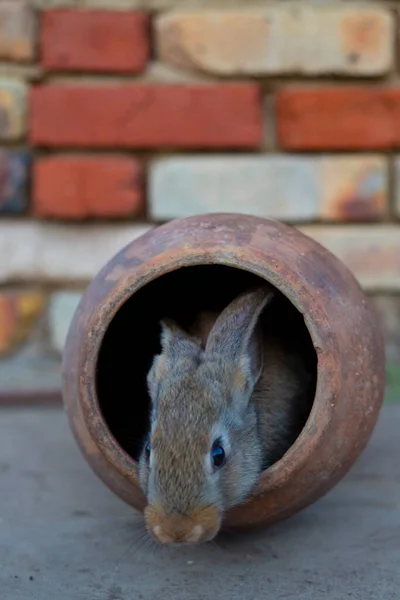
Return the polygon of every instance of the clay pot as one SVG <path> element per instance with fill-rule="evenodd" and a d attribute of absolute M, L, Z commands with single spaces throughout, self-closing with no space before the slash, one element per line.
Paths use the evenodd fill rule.
<path fill-rule="evenodd" d="M 63 361 L 63 396 L 72 429 L 85 458 L 107 486 L 136 509 L 143 510 L 146 502 L 139 487 L 136 461 L 148 424 L 149 404 L 145 378 L 153 357 L 159 350 L 159 319 L 167 312 L 186 317 L 210 303 L 222 306 L 259 276 L 271 283 L 281 292 L 281 328 L 292 327 L 315 373 L 315 392 L 310 399 L 310 414 L 296 441 L 283 458 L 263 473 L 250 500 L 228 513 L 224 523 L 231 528 L 243 528 L 275 522 L 294 514 L 320 497 L 335 485 L 348 470 L 365 446 L 376 422 L 384 392 L 384 356 L 382 336 L 370 304 L 349 270 L 324 248 L 295 229 L 274 221 L 242 215 L 214 214 L 173 221 L 149 232 L 123 249 L 95 277 L 83 297 L 70 329 Z"/>

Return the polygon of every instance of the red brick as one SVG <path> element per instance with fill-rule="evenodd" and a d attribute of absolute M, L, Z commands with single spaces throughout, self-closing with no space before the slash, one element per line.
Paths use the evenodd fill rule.
<path fill-rule="evenodd" d="M 43 13 L 40 44 L 41 52 L 41 63 L 44 68 L 49 70 L 70 71 L 129 72 L 134 73 L 141 72 L 145 67 L 150 54 L 149 23 L 148 15 L 138 12 L 74 10 L 48 10 Z"/>
<path fill-rule="evenodd" d="M 331 87 L 312 89 L 289 89 L 279 92 L 277 96 L 277 124 L 278 138 L 282 147 L 287 150 L 326 150 L 341 149 L 345 150 L 366 149 L 388 149 L 400 146 L 400 88 L 359 87 Z"/>
<path fill-rule="evenodd" d="M 257 84 L 207 84 L 191 85 L 133 84 L 78 86 L 57 84 L 35 87 L 31 92 L 30 103 L 30 142 L 35 145 L 54 147 L 105 147 L 158 148 L 162 147 L 193 148 L 256 148 L 262 143 L 262 125 L 261 94 Z"/>
<path fill-rule="evenodd" d="M 144 202 L 142 175 L 142 166 L 137 159 L 118 156 L 98 157 L 76 156 L 60 156 L 40 159 L 34 164 L 33 179 L 33 211 L 36 216 L 69 219 L 78 219 L 90 217 L 120 217 L 137 214 L 142 211 Z"/>

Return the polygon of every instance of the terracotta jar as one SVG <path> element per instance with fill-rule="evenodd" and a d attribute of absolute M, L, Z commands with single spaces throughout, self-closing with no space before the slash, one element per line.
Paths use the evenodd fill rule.
<path fill-rule="evenodd" d="M 310 412 L 297 440 L 283 457 L 260 476 L 257 486 L 249 501 L 226 514 L 225 526 L 243 528 L 275 522 L 294 514 L 320 497 L 335 485 L 348 470 L 366 445 L 376 421 L 384 393 L 384 356 L 382 336 L 369 301 L 348 269 L 327 250 L 292 227 L 271 220 L 236 214 L 212 214 L 173 221 L 154 229 L 133 242 L 112 258 L 93 280 L 82 299 L 69 332 L 63 362 L 63 391 L 65 407 L 76 439 L 87 461 L 107 486 L 136 509 L 143 510 L 146 502 L 139 487 L 136 460 L 149 424 L 149 400 L 146 387 L 146 375 L 153 357 L 159 350 L 159 319 L 167 313 L 185 318 L 208 305 L 222 306 L 257 278 L 265 279 L 277 288 L 280 297 L 282 330 L 296 337 L 314 373 L 315 393 L 309 400 Z"/>

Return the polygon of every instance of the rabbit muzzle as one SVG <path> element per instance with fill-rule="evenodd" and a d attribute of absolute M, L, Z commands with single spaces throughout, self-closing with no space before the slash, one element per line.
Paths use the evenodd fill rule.
<path fill-rule="evenodd" d="M 160 506 L 149 505 L 145 510 L 145 519 L 147 528 L 150 534 L 160 543 L 164 545 L 191 544 L 196 544 L 208 541 L 214 538 L 219 531 L 221 520 L 221 513 L 217 508 L 209 506 L 208 507 L 196 509 L 187 514 L 177 514 L 179 513 L 166 514 Z"/>

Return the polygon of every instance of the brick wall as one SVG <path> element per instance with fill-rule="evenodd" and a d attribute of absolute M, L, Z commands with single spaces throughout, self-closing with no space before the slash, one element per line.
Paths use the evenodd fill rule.
<path fill-rule="evenodd" d="M 296 225 L 332 250 L 348 265 L 377 304 L 385 327 L 389 361 L 400 361 L 400 5 L 398 1 L 352 1 L 179 0 L 0 0 L 0 390 L 59 387 L 59 360 L 70 318 L 85 285 L 117 250 L 155 224 L 178 217 L 209 211 L 236 211 L 277 218 Z"/>

